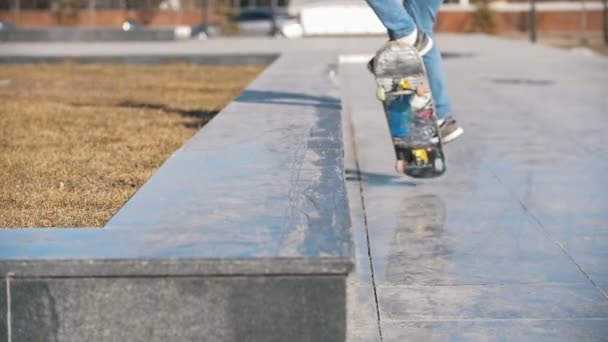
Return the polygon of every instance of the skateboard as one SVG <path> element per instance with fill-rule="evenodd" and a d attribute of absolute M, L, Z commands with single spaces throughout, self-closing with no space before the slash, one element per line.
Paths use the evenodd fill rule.
<path fill-rule="evenodd" d="M 441 139 L 437 133 L 438 129 L 436 113 L 427 75 L 422 59 L 415 47 L 403 43 L 389 42 L 378 51 L 371 65 L 372 72 L 376 80 L 377 86 L 376 96 L 382 103 L 394 146 L 397 162 L 397 171 L 416 178 L 427 178 L 438 177 L 445 173 L 447 167 Z"/>

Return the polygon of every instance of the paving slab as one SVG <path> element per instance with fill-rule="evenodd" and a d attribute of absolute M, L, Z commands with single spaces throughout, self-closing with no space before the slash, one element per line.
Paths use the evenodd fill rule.
<path fill-rule="evenodd" d="M 382 319 L 393 320 L 435 320 L 490 319 L 569 319 L 573 318 L 584 319 L 608 319 L 608 308 L 605 297 L 591 284 L 572 285 L 558 284 L 509 284 L 505 285 L 485 284 L 486 285 L 406 286 L 380 286 L 378 290 L 379 296 L 378 300 Z"/>
<path fill-rule="evenodd" d="M 383 341 L 424 340 L 607 340 L 608 298 L 606 294 L 608 253 L 606 180 L 607 165 L 605 155 L 607 119 L 604 114 L 608 108 L 608 59 L 594 55 L 579 55 L 563 50 L 483 36 L 442 36 L 437 40 L 445 52 L 455 52 L 458 57 L 444 59 L 455 115 L 466 131 L 464 136 L 446 147 L 448 170 L 444 177 L 433 180 L 419 180 L 398 176 L 393 171 L 394 155 L 381 106 L 374 98 L 374 80 L 366 71 L 363 57 L 343 56 L 340 73 L 344 118 L 350 121 L 354 154 L 345 156 L 346 179 L 359 179 L 359 188 L 347 187 L 351 199 L 353 190 L 363 203 L 372 279 Z"/>
<path fill-rule="evenodd" d="M 359 175 L 355 172 L 358 168 L 353 142 L 350 120 L 346 118 L 350 113 L 346 110 L 343 114 L 342 126 L 344 143 L 344 166 L 346 170 L 345 178 L 351 221 L 351 234 L 354 244 L 354 267 L 347 279 L 347 342 L 377 342 L 381 341 L 377 309 L 370 258 L 369 256 L 367 226 L 365 221 L 365 217 L 362 199 L 360 195 L 360 184 Z"/>
<path fill-rule="evenodd" d="M 605 341 L 608 334 L 608 320 L 603 319 L 593 320 L 496 320 L 474 321 L 449 321 L 387 322 L 383 324 L 384 342 L 397 342 L 409 340 L 414 341 L 446 341 L 453 340 L 462 341 L 554 341 L 558 340 L 567 341 Z"/>

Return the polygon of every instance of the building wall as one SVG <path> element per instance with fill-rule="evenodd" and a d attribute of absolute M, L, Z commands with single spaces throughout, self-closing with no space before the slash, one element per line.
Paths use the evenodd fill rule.
<path fill-rule="evenodd" d="M 582 15 L 580 11 L 544 11 L 542 12 L 537 12 L 537 31 L 543 33 L 563 33 L 576 32 L 580 31 Z M 440 12 L 438 16 L 436 27 L 436 32 L 471 32 L 475 31 L 472 13 L 467 11 L 451 11 L 449 12 Z M 498 33 L 509 33 L 524 32 L 529 29 L 529 13 L 526 11 L 516 11 L 512 12 L 501 12 L 495 13 L 496 24 Z M 596 10 L 587 12 L 586 25 L 586 30 L 592 32 L 601 32 L 603 29 L 603 12 L 599 10 Z"/>
<path fill-rule="evenodd" d="M 68 26 L 85 27 L 120 27 L 125 20 L 131 19 L 135 20 L 141 24 L 149 26 L 162 26 L 195 25 L 201 23 L 202 19 L 201 10 L 172 11 L 165 11 L 157 10 L 145 11 L 110 9 L 105 10 L 97 10 L 94 12 L 87 10 L 82 10 L 76 11 L 62 15 L 49 11 L 23 10 L 18 12 L 10 11 L 0 11 L 0 20 L 7 20 L 22 28 L 29 27 Z M 220 18 L 214 13 L 209 13 L 209 22 L 217 22 Z"/>
<path fill-rule="evenodd" d="M 96 11 L 86 10 L 78 10 L 61 16 L 54 12 L 37 10 L 0 11 L 0 20 L 7 20 L 21 27 L 75 26 L 80 27 L 119 27 L 124 20 L 133 19 L 144 25 L 159 26 L 195 25 L 201 23 L 202 15 L 200 9 L 193 9 L 178 11 L 146 10 L 97 9 Z M 558 33 L 579 32 L 581 27 L 581 12 L 576 10 L 542 10 L 537 13 L 537 25 L 539 33 Z M 475 32 L 472 9 L 463 9 L 453 8 L 439 12 L 436 28 L 437 32 Z M 518 10 L 514 11 L 494 11 L 498 33 L 506 33 L 525 32 L 529 28 L 528 10 Z M 587 11 L 586 30 L 601 32 L 603 28 L 603 10 L 595 8 Z M 211 11 L 209 15 L 209 22 L 216 22 L 221 20 L 221 16 Z"/>

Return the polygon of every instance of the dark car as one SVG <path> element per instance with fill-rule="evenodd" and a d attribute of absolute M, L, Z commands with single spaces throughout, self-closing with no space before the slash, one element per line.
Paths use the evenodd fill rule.
<path fill-rule="evenodd" d="M 0 31 L 11 31 L 16 29 L 16 26 L 12 23 L 7 21 L 1 20 L 0 21 Z"/>

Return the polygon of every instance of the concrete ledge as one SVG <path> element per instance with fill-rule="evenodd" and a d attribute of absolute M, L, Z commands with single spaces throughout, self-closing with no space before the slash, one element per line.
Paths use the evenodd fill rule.
<path fill-rule="evenodd" d="M 175 40 L 174 28 L 156 28 L 152 29 L 146 28 L 138 29 L 131 31 L 124 31 L 120 29 L 104 28 L 66 28 L 27 28 L 3 31 L 0 31 L 0 41 L 29 42 L 58 42 L 81 41 L 91 42 L 108 41 L 162 41 Z"/>
<path fill-rule="evenodd" d="M 272 53 L 232 54 L 223 54 L 173 54 L 167 55 L 145 54 L 112 55 L 100 56 L 54 56 L 16 55 L 0 56 L 0 64 L 46 63 L 56 63 L 70 61 L 87 64 L 90 63 L 107 63 L 130 64 L 163 64 L 177 61 L 185 63 L 197 64 L 222 65 L 270 64 L 276 60 L 277 55 Z"/>
<path fill-rule="evenodd" d="M 194 340 L 237 341 L 245 336 L 252 341 L 336 341 L 345 340 L 345 279 L 352 266 L 352 242 L 342 160 L 341 105 L 336 87 L 330 76 L 338 58 L 334 52 L 285 53 L 257 78 L 241 95 L 172 156 L 103 229 L 32 229 L 0 230 L 0 272 L 8 288 L 0 296 L 10 292 L 13 336 L 37 339 L 27 328 L 44 318 L 43 340 L 69 340 L 82 336 L 99 339 L 120 337 L 131 340 L 165 340 L 166 328 Z M 97 319 L 93 312 L 124 312 L 126 306 L 142 315 L 126 315 L 120 319 Z M 42 302 L 52 315 L 38 313 Z M 151 312 L 160 319 L 149 319 L 144 315 Z M 196 323 L 184 316 L 197 317 Z"/>
<path fill-rule="evenodd" d="M 99 278 L 18 279 L 10 281 L 11 295 L 12 341 L 244 341 L 344 341 L 345 321 L 343 311 L 345 304 L 344 281 L 342 277 L 285 277 L 251 277 Z"/>

